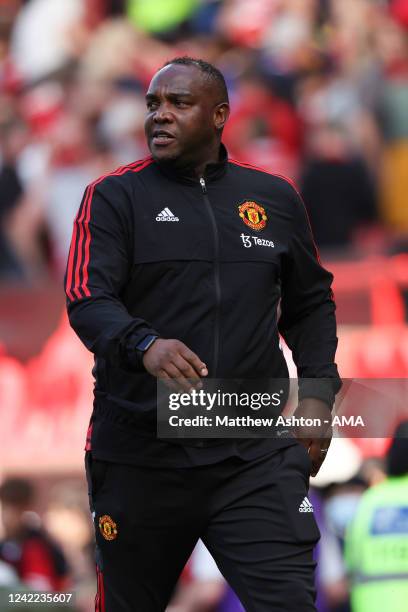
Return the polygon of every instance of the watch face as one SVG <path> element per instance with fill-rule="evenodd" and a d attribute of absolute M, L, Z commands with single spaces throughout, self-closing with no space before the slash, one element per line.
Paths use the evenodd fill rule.
<path fill-rule="evenodd" d="M 152 343 L 156 340 L 157 336 L 150 335 L 145 338 L 138 344 L 136 348 L 141 351 L 144 352 L 150 347 Z"/>

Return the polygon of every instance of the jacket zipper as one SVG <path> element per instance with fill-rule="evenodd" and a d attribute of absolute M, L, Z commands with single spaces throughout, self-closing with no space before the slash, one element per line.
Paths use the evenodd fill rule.
<path fill-rule="evenodd" d="M 214 242 L 214 279 L 216 303 L 215 315 L 214 336 L 213 372 L 211 377 L 216 378 L 218 366 L 220 337 L 220 316 L 221 294 L 220 274 L 219 255 L 219 235 L 214 212 L 208 197 L 205 180 L 202 176 L 199 180 L 201 187 L 204 200 L 212 223 Z"/>

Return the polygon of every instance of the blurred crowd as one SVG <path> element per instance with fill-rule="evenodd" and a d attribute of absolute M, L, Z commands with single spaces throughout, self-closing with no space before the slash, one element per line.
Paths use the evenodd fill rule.
<path fill-rule="evenodd" d="M 231 95 L 232 113 L 224 138 L 231 157 L 295 178 L 302 190 L 319 247 L 333 255 L 399 252 L 406 248 L 408 228 L 408 17 L 408 2 L 399 0 L 1 0 L 0 13 L 0 279 L 31 283 L 39 279 L 60 278 L 64 270 L 73 220 L 86 184 L 105 172 L 146 155 L 143 127 L 145 109 L 144 92 L 154 72 L 167 60 L 180 54 L 201 57 L 216 64 L 225 74 Z"/>

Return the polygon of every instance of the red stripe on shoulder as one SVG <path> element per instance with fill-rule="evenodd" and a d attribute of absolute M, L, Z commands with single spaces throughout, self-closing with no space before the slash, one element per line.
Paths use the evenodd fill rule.
<path fill-rule="evenodd" d="M 288 182 L 295 190 L 299 195 L 299 191 L 293 180 L 286 176 L 278 173 L 275 173 L 265 169 L 248 163 L 242 162 L 229 158 L 228 162 L 229 161 L 234 164 L 245 168 L 252 169 L 280 178 Z"/>
<path fill-rule="evenodd" d="M 71 292 L 72 274 L 73 270 L 74 254 L 76 248 L 76 244 L 77 224 L 75 219 L 74 223 L 72 240 L 71 241 L 69 252 L 67 271 L 66 285 L 65 289 L 68 297 L 72 301 L 75 299 Z"/>
<path fill-rule="evenodd" d="M 78 246 L 77 259 L 78 261 L 80 257 L 80 248 L 78 244 L 77 235 L 79 231 L 79 241 L 82 245 L 82 237 L 83 231 L 81 223 L 84 217 L 89 190 L 89 187 L 87 187 L 80 207 L 74 221 L 73 234 L 71 242 L 68 261 L 66 285 L 66 291 L 68 296 L 71 301 L 75 299 L 71 289 L 72 289 L 72 285 L 74 269 L 75 254 Z"/>
<path fill-rule="evenodd" d="M 139 166 L 136 168 L 131 168 L 131 171 L 134 172 L 139 172 L 145 168 L 150 165 L 154 162 L 154 158 L 150 157 L 144 160 L 141 166 Z"/>
<path fill-rule="evenodd" d="M 101 182 L 106 178 L 113 176 L 119 176 L 124 174 L 128 171 L 138 171 L 142 169 L 154 161 L 152 157 L 148 155 L 148 157 L 136 161 L 119 167 L 113 171 L 100 176 L 91 183 L 90 186 L 95 186 Z"/>
<path fill-rule="evenodd" d="M 112 172 L 103 175 L 91 183 L 86 190 L 82 206 L 81 206 L 74 223 L 74 230 L 70 250 L 68 264 L 66 288 L 67 294 L 71 301 L 75 299 L 73 293 L 79 299 L 85 296 L 90 297 L 90 292 L 87 285 L 88 277 L 89 252 L 90 248 L 91 236 L 89 226 L 92 200 L 95 188 L 100 183 L 106 178 L 113 176 L 120 176 L 128 172 L 138 172 L 154 162 L 153 158 L 150 156 L 146 158 L 118 168 Z M 77 260 L 75 268 L 75 276 L 73 280 L 73 271 L 75 255 L 77 250 Z M 82 245 L 85 236 L 84 258 L 82 254 Z M 82 271 L 82 283 L 80 287 L 80 279 Z"/>
<path fill-rule="evenodd" d="M 75 293 L 76 297 L 80 299 L 82 297 L 79 288 L 79 283 L 80 265 L 82 257 L 82 246 L 84 235 L 84 225 L 83 223 L 87 208 L 87 206 L 91 191 L 90 187 L 88 187 L 86 192 L 85 203 L 83 207 L 82 213 L 80 217 L 77 222 L 79 229 L 79 235 L 77 251 L 77 261 L 76 265 L 74 282 L 73 291 Z"/>
<path fill-rule="evenodd" d="M 149 157 L 138 162 L 125 166 L 119 168 L 115 171 L 99 178 L 92 185 L 92 191 L 90 197 L 89 196 L 87 215 L 85 221 L 86 236 L 85 249 L 85 259 L 83 267 L 83 276 L 82 289 L 87 298 L 91 295 L 87 285 L 88 281 L 88 268 L 90 252 L 90 248 L 91 236 L 89 226 L 91 211 L 92 198 L 95 187 L 106 178 L 110 176 L 120 176 L 129 171 L 134 172 L 139 172 L 153 162 L 153 158 Z"/>

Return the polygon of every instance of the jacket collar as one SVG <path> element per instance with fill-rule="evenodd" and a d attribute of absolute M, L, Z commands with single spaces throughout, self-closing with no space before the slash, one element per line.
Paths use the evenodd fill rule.
<path fill-rule="evenodd" d="M 215 163 L 207 164 L 203 177 L 206 182 L 212 182 L 222 177 L 226 172 L 228 164 L 228 153 L 226 147 L 221 142 L 220 149 L 219 161 Z M 155 163 L 158 169 L 170 179 L 187 184 L 198 184 L 200 178 L 187 175 L 182 172 L 178 172 L 174 169 L 165 164 Z"/>

